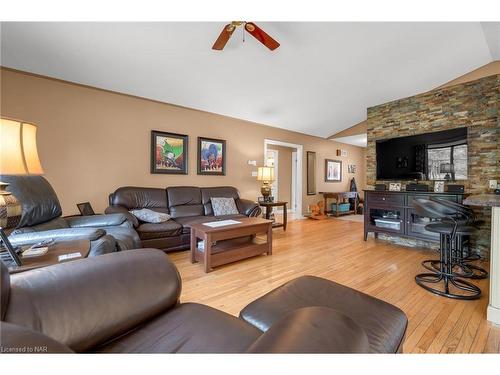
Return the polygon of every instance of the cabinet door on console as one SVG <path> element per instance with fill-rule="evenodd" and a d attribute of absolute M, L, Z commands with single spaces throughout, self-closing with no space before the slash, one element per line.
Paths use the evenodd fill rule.
<path fill-rule="evenodd" d="M 371 204 L 367 209 L 365 220 L 367 220 L 367 224 L 370 231 L 383 232 L 398 234 L 404 234 L 404 208 L 396 206 L 390 207 L 388 206 Z"/>

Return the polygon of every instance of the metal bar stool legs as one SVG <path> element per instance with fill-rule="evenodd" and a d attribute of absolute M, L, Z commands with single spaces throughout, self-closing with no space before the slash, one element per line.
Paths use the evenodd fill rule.
<path fill-rule="evenodd" d="M 457 256 L 458 254 L 457 264 L 463 269 L 467 269 L 471 271 L 471 275 L 463 275 L 462 277 L 473 279 L 484 279 L 488 277 L 488 272 L 483 268 L 471 263 L 471 262 L 482 259 L 479 254 L 471 254 L 468 248 L 466 252 L 463 245 L 464 243 L 462 236 L 458 234 L 457 239 Z"/>
<path fill-rule="evenodd" d="M 441 234 L 440 258 L 439 263 L 439 270 L 434 270 L 434 272 L 424 273 L 418 274 L 415 278 L 416 283 L 423 288 L 432 293 L 446 297 L 455 299 L 470 300 L 479 298 L 481 294 L 481 290 L 476 286 L 471 283 L 456 276 L 453 272 L 453 262 L 452 258 L 454 238 L 447 234 Z M 458 289 L 458 291 L 453 291 L 450 287 Z M 438 283 L 442 283 L 442 286 L 437 286 Z"/>

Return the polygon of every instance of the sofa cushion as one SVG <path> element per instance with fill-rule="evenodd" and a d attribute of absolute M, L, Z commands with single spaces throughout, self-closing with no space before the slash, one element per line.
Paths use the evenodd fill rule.
<path fill-rule="evenodd" d="M 235 215 L 219 216 L 220 217 L 210 216 L 206 216 L 202 215 L 198 216 L 185 217 L 175 218 L 174 220 L 178 223 L 182 225 L 182 233 L 190 233 L 190 228 L 192 224 L 204 223 L 214 221 L 220 220 L 233 219 L 237 220 L 239 218 L 243 218 L 247 216 L 240 214 Z"/>
<path fill-rule="evenodd" d="M 40 224 L 58 217 L 62 215 L 62 210 L 56 194 L 53 188 L 44 177 L 35 175 L 22 176 L 16 175 L 2 175 L 0 181 L 9 184 L 7 191 L 11 192 L 18 200 L 22 205 L 22 215 L 17 227 L 20 228 Z"/>
<path fill-rule="evenodd" d="M 150 321 L 138 329 L 124 335 L 93 350 L 98 352 L 111 353 L 242 353 L 260 336 L 261 332 L 251 325 L 233 316 L 207 306 L 193 303 L 184 303 Z"/>
<path fill-rule="evenodd" d="M 136 230 L 141 240 L 176 236 L 182 234 L 182 225 L 172 220 L 168 220 L 168 221 L 160 223 L 146 223 L 140 224 Z"/>
<path fill-rule="evenodd" d="M 185 186 L 180 186 L 176 187 L 168 187 L 167 192 L 169 207 L 172 217 L 174 218 L 178 217 L 195 216 L 203 215 L 204 211 L 201 202 L 201 191 L 199 187 Z"/>
<path fill-rule="evenodd" d="M 9 300 L 5 317 L 5 321 L 34 330 L 53 338 L 77 352 L 86 351 L 125 333 L 175 306 L 178 302 L 181 289 L 180 275 L 174 265 L 162 251 L 151 249 L 138 249 L 72 261 L 12 275 Z M 77 291 L 78 298 L 74 297 Z"/>
<path fill-rule="evenodd" d="M 41 232 L 50 230 L 71 228 L 70 226 L 65 218 L 61 217 L 57 217 L 57 218 L 50 220 L 46 222 L 31 226 L 14 229 L 10 234 L 19 234 L 33 232 Z"/>
<path fill-rule="evenodd" d="M 167 195 L 165 189 L 157 188 L 135 187 L 121 187 L 114 192 L 114 193 L 110 195 L 110 206 L 123 206 L 129 209 L 140 208 L 155 208 L 155 211 L 168 213 Z"/>
<path fill-rule="evenodd" d="M 199 187 L 187 186 L 177 186 L 175 187 L 167 187 L 167 193 L 169 206 L 192 205 L 201 204 L 201 191 Z"/>
<path fill-rule="evenodd" d="M 396 353 L 400 348 L 407 328 L 407 318 L 403 311 L 395 306 L 361 292 L 326 279 L 312 276 L 301 276 L 270 292 L 246 306 L 240 313 L 240 317 L 263 331 L 267 331 L 270 327 L 287 314 L 300 308 L 316 306 L 328 307 L 348 316 L 362 328 L 367 334 L 371 352 L 378 353 Z"/>
<path fill-rule="evenodd" d="M 170 219 L 170 215 L 165 213 L 158 212 L 148 209 L 144 208 L 142 209 L 138 209 L 130 210 L 129 212 L 137 218 L 142 221 L 148 223 L 160 223 L 168 221 Z"/>
<path fill-rule="evenodd" d="M 202 199 L 202 203 L 204 207 L 204 215 L 213 215 L 212 205 L 211 202 L 211 198 L 216 197 L 232 198 L 236 200 L 239 199 L 239 193 L 237 189 L 233 187 L 229 186 L 223 186 L 219 187 L 211 187 L 201 188 Z"/>

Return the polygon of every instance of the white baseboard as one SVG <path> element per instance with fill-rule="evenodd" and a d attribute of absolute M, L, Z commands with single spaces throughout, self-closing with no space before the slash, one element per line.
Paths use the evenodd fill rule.
<path fill-rule="evenodd" d="M 489 305 L 487 309 L 487 320 L 494 324 L 495 325 L 500 327 L 500 309 L 493 306 Z"/>

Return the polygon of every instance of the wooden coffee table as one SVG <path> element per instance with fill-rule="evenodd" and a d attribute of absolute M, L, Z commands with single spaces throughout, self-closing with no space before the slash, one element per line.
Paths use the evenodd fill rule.
<path fill-rule="evenodd" d="M 268 255 L 272 255 L 272 221 L 260 218 L 248 217 L 234 219 L 241 223 L 217 227 L 212 227 L 202 224 L 195 224 L 191 225 L 191 262 L 195 263 L 203 260 L 205 272 L 210 272 L 213 267 L 237 261 L 265 253 Z M 204 240 L 204 249 L 198 249 L 198 239 Z M 266 240 L 257 238 L 256 235 L 262 233 L 266 233 Z"/>
<path fill-rule="evenodd" d="M 14 265 L 11 269 L 9 266 L 9 274 L 17 273 L 29 270 L 66 262 L 81 259 L 87 257 L 90 251 L 90 240 L 76 240 L 74 241 L 65 241 L 57 242 L 49 246 L 47 253 L 41 256 L 29 258 L 21 258 L 23 264 L 20 266 Z M 73 253 L 81 253 L 80 257 L 59 261 L 58 256 Z"/>

